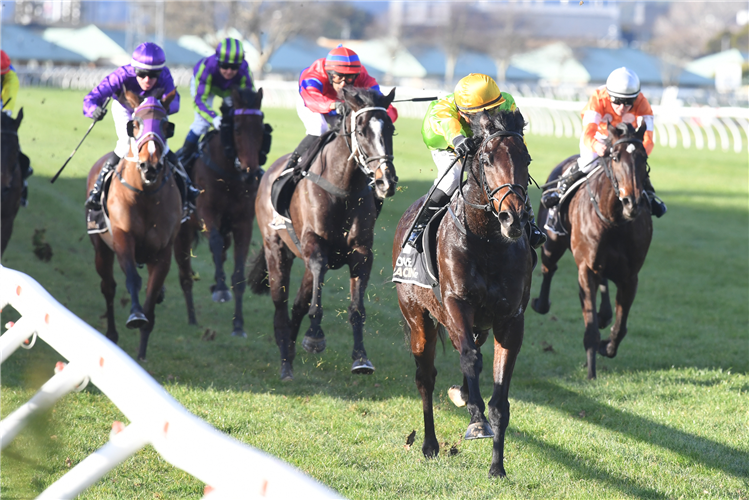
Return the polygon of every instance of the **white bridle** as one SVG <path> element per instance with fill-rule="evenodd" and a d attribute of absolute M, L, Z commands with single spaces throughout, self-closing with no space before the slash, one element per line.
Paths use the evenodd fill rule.
<path fill-rule="evenodd" d="M 351 113 L 351 154 L 347 160 L 355 159 L 360 169 L 374 180 L 376 170 L 383 170 L 383 176 L 388 162 L 393 160 L 393 155 L 386 155 L 369 158 L 361 149 L 361 147 L 356 137 L 356 117 L 368 111 L 380 110 L 387 113 L 387 109 L 382 107 L 366 107 Z M 373 161 L 379 161 L 378 166 L 375 170 L 369 169 L 368 164 Z"/>

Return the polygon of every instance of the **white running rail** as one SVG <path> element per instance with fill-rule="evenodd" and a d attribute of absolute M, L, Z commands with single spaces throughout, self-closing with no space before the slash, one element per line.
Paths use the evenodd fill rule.
<path fill-rule="evenodd" d="M 105 393 L 132 423 L 126 427 L 115 421 L 109 442 L 77 465 L 43 492 L 38 498 L 56 500 L 73 498 L 100 479 L 120 463 L 148 444 L 152 445 L 164 459 L 206 483 L 204 500 L 257 498 L 280 499 L 296 498 L 315 499 L 341 499 L 340 495 L 282 461 L 223 434 L 187 411 L 174 399 L 128 355 L 105 337 L 56 301 L 37 281 L 23 273 L 0 266 L 0 311 L 10 304 L 22 317 L 0 337 L 0 362 L 4 360 L 28 340 L 32 345 L 38 336 L 68 360 L 68 364 L 58 363 L 58 371 L 31 399 L 0 422 L 0 449 L 4 449 L 23 428 L 33 414 L 49 409 L 55 402 L 89 380 Z"/>

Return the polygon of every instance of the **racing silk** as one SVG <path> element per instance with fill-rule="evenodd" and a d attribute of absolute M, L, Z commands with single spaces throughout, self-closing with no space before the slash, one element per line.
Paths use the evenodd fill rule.
<path fill-rule="evenodd" d="M 232 79 L 228 80 L 221 75 L 218 56 L 214 54 L 199 61 L 194 68 L 193 92 L 194 96 L 193 106 L 200 115 L 210 123 L 218 114 L 208 106 L 209 95 L 218 96 L 223 98 L 231 95 L 230 89 L 234 84 L 241 88 L 251 87 L 254 92 L 254 84 L 248 63 L 245 59 L 240 66 L 237 73 Z"/>
<path fill-rule="evenodd" d="M 337 94 L 329 80 L 326 72 L 324 69 L 325 57 L 317 60 L 310 66 L 301 72 L 299 80 L 299 92 L 307 108 L 316 113 L 325 114 L 336 114 L 331 108 L 331 104 L 338 101 Z M 361 88 L 370 88 L 381 94 L 380 88 L 375 78 L 369 75 L 366 69 L 362 66 L 360 72 L 354 81 L 353 86 Z M 397 120 L 398 114 L 396 108 L 391 104 L 386 111 L 393 122 Z"/>
<path fill-rule="evenodd" d="M 643 145 L 649 156 L 654 146 L 653 136 L 654 124 L 653 112 L 649 103 L 642 93 L 637 96 L 631 109 L 622 116 L 617 115 L 613 109 L 608 91 L 604 85 L 597 89 L 581 113 L 582 119 L 583 132 L 580 141 L 580 151 L 593 151 L 593 141 L 603 141 L 608 135 L 607 123 L 615 126 L 622 122 L 629 123 L 637 129 L 644 122 L 647 126 L 643 141 Z"/>
<path fill-rule="evenodd" d="M 3 104 L 2 111 L 12 113 L 16 102 L 19 89 L 19 80 L 12 64 L 9 71 L 2 76 L 1 84 L 2 88 L 1 95 Z"/>
<path fill-rule="evenodd" d="M 169 69 L 164 67 L 153 89 L 146 91 L 142 90 L 136 79 L 136 69 L 129 64 L 117 69 L 102 80 L 100 84 L 96 87 L 84 98 L 83 111 L 85 116 L 91 118 L 96 107 L 103 105 L 107 97 L 114 97 L 124 90 L 128 90 L 144 98 L 152 96 L 158 98 L 162 97 L 154 93 L 158 91 L 167 94 L 176 89 Z M 178 92 L 167 110 L 168 114 L 173 114 L 179 111 L 180 103 L 180 97 Z M 125 108 L 132 112 L 128 105 L 124 104 Z"/>
<path fill-rule="evenodd" d="M 422 139 L 429 149 L 436 150 L 453 149 L 453 139 L 459 135 L 466 137 L 472 137 L 473 133 L 468 122 L 460 115 L 455 101 L 454 94 L 449 94 L 443 98 L 430 104 L 422 124 Z M 501 92 L 502 102 L 496 107 L 500 110 L 513 111 L 517 108 L 514 99 L 508 92 Z"/>

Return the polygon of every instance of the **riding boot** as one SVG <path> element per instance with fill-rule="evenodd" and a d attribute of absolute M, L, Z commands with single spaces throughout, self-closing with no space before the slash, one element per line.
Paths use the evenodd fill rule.
<path fill-rule="evenodd" d="M 301 165 L 299 165 L 299 161 L 304 154 L 317 139 L 318 141 L 318 136 L 306 135 L 296 148 L 289 158 L 289 160 L 285 169 L 286 170 L 290 168 L 294 169 L 294 177 L 301 177 Z"/>
<path fill-rule="evenodd" d="M 94 185 L 91 190 L 85 203 L 85 207 L 92 210 L 101 210 L 102 208 L 100 202 L 101 192 L 104 180 L 108 173 L 112 171 L 119 163 L 121 159 L 116 153 L 112 152 L 103 165 Z"/>
<path fill-rule="evenodd" d="M 176 153 L 177 157 L 179 161 L 183 166 L 183 167 L 189 163 L 192 157 L 197 151 L 198 147 L 198 143 L 199 137 L 191 131 L 190 131 L 186 137 L 183 147 L 179 149 Z"/>
<path fill-rule="evenodd" d="M 563 236 L 568 234 L 562 223 L 559 213 L 559 204 L 569 188 L 586 174 L 579 170 L 577 162 L 570 169 L 568 173 L 561 178 L 558 183 L 557 188 L 546 191 L 542 194 L 541 201 L 542 205 L 548 209 L 546 222 L 543 228 L 558 235 Z"/>
<path fill-rule="evenodd" d="M 546 242 L 547 238 L 545 234 L 540 230 L 535 221 L 535 215 L 532 206 L 528 200 L 526 205 L 526 209 L 529 214 L 529 219 L 527 227 L 528 229 L 529 243 L 531 247 L 535 249 L 540 247 Z"/>
<path fill-rule="evenodd" d="M 430 197 L 425 201 L 420 215 L 414 224 L 412 232 L 409 236 L 407 243 L 421 253 L 423 247 L 422 240 L 422 234 L 433 215 L 450 201 L 450 196 L 439 189 L 434 189 Z"/>
<path fill-rule="evenodd" d="M 172 167 L 178 187 L 183 198 L 183 218 L 188 216 L 196 210 L 196 201 L 200 191 L 194 187 L 182 164 L 175 153 L 170 150 L 166 155 L 166 159 Z"/>
<path fill-rule="evenodd" d="M 667 211 L 667 207 L 665 203 L 655 194 L 655 190 L 653 186 L 649 176 L 646 176 L 643 183 L 644 191 L 647 197 L 650 204 L 651 210 L 651 214 L 659 218 L 663 216 Z"/>

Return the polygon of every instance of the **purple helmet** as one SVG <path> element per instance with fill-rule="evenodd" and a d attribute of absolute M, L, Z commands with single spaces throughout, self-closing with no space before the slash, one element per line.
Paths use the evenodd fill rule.
<path fill-rule="evenodd" d="M 133 53 L 131 61 L 131 66 L 137 69 L 152 70 L 162 69 L 165 65 L 165 56 L 164 52 L 157 44 L 150 42 L 140 43 Z"/>

